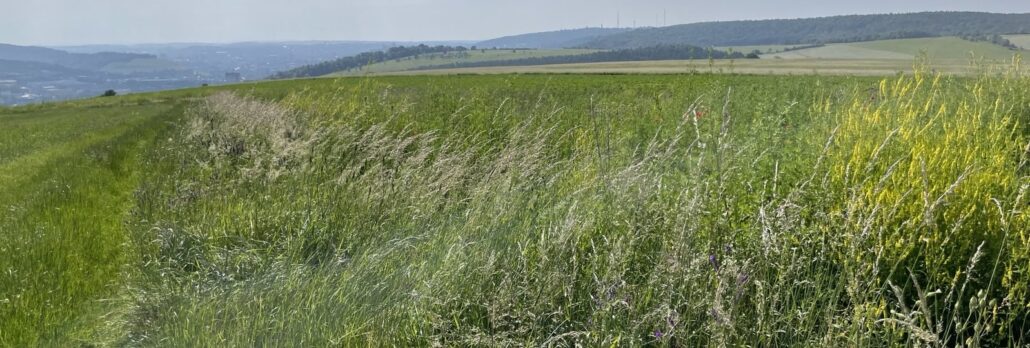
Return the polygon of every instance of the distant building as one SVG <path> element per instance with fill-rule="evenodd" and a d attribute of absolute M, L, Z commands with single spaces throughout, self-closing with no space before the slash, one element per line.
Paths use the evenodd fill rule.
<path fill-rule="evenodd" d="M 243 80 L 241 74 L 238 72 L 228 72 L 226 73 L 225 74 L 225 79 L 224 77 L 225 82 L 233 83 L 234 82 L 240 82 Z"/>

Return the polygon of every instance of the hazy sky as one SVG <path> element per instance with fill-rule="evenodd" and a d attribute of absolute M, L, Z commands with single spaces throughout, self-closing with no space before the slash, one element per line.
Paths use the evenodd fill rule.
<path fill-rule="evenodd" d="M 711 0 L 300 0 L 0 0 L 0 43 L 52 45 L 114 43 L 208 42 L 295 40 L 373 40 L 396 41 L 445 40 L 476 40 L 521 33 L 590 26 L 615 26 L 618 13 L 623 26 L 652 26 L 663 21 L 663 10 L 668 24 L 741 19 L 790 18 L 862 13 L 908 12 L 934 10 L 964 10 L 998 12 L 1030 12 L 1030 1 L 1025 0 Z"/>

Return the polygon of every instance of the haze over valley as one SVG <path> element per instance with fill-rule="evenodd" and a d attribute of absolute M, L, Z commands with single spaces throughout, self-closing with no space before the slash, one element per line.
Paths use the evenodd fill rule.
<path fill-rule="evenodd" d="M 224 44 L 185 43 L 81 45 L 41 47 L 0 44 L 0 103 L 11 105 L 92 97 L 111 89 L 121 94 L 260 80 L 278 76 L 311 77 L 336 73 L 363 74 L 454 68 L 480 68 L 469 72 L 489 72 L 485 68 L 503 66 L 505 71 L 519 71 L 509 67 L 569 63 L 615 62 L 707 59 L 709 51 L 736 51 L 736 55 L 726 54 L 727 58 L 781 58 L 820 60 L 862 60 L 884 67 L 870 72 L 879 74 L 905 69 L 900 60 L 911 60 L 920 49 L 931 52 L 931 57 L 944 65 L 959 66 L 978 56 L 996 59 L 1023 51 L 1030 15 L 969 12 L 938 12 L 886 15 L 866 15 L 804 19 L 708 22 L 678 25 L 605 28 L 597 27 L 512 35 L 477 41 L 373 41 L 312 41 L 248 42 Z M 363 53 L 384 51 L 392 47 L 412 47 L 417 45 L 455 47 L 452 51 L 469 50 L 463 56 L 435 57 L 445 52 L 432 52 L 421 59 L 391 56 L 390 60 L 405 60 L 409 63 L 382 66 L 386 57 L 356 56 Z M 957 38 L 962 42 L 914 41 L 894 47 L 887 43 L 871 50 L 854 43 L 926 38 Z M 625 52 L 600 55 L 599 51 L 640 50 L 657 46 L 678 46 L 675 52 L 662 54 Z M 799 72 L 795 65 L 767 62 L 751 64 L 764 71 Z M 332 70 L 330 62 L 342 59 L 365 59 L 358 65 Z M 296 69 L 320 64 L 320 73 L 294 73 Z M 937 54 L 941 45 L 951 46 L 946 54 Z M 662 23 L 667 22 L 668 10 L 663 11 Z M 812 62 L 810 66 L 817 68 L 826 63 Z M 487 49 L 495 52 L 479 58 Z M 839 66 L 845 71 L 855 71 L 849 67 Z M 511 48 L 514 54 L 504 55 Z"/>

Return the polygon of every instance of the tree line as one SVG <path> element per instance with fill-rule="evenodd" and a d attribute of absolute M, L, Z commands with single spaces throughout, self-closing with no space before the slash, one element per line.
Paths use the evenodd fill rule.
<path fill-rule="evenodd" d="M 961 36 L 961 38 L 969 41 L 978 42 L 986 42 L 1015 50 L 1020 48 L 1014 44 L 1009 40 L 1000 35 L 996 34 L 990 35 L 982 34 L 980 35 L 967 35 Z"/>
<path fill-rule="evenodd" d="M 430 46 L 422 44 L 415 46 L 402 46 L 392 47 L 384 51 L 365 52 L 354 56 L 345 57 L 320 63 L 303 66 L 275 74 L 269 78 L 279 79 L 324 76 L 332 73 L 349 70 L 387 61 L 419 56 L 425 54 L 464 52 L 470 49 L 462 46 Z"/>

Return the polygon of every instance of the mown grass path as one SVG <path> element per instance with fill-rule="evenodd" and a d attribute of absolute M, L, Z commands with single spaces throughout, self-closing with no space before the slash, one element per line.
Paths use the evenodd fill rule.
<path fill-rule="evenodd" d="M 123 221 L 132 206 L 132 194 L 138 184 L 139 160 L 144 148 L 161 132 L 164 116 L 182 112 L 168 103 L 130 106 L 82 103 L 26 112 L 20 109 L 0 111 L 0 208 L 3 212 L 0 224 L 0 291 L 0 346 L 71 345 L 80 339 L 96 342 L 118 320 L 101 320 L 101 316 L 119 312 L 106 303 L 124 288 L 131 255 Z"/>

